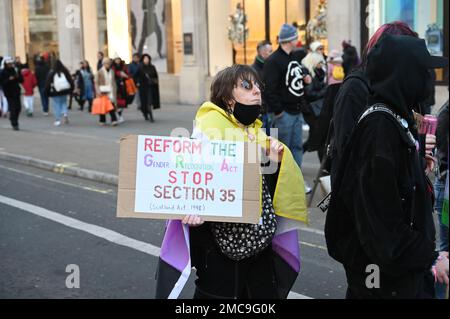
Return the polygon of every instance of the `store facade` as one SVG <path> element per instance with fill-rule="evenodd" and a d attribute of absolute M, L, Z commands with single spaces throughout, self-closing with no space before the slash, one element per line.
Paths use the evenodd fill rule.
<path fill-rule="evenodd" d="M 427 37 L 430 50 L 433 54 L 448 55 L 448 15 L 444 9 L 449 1 L 437 0 L 227 0 L 3 0 L 0 4 L 0 55 L 18 55 L 25 59 L 32 60 L 33 56 L 45 52 L 50 52 L 57 56 L 73 71 L 82 59 L 87 59 L 92 65 L 96 64 L 97 52 L 101 51 L 111 57 L 119 56 L 129 63 L 134 52 L 149 53 L 161 75 L 162 98 L 169 103 L 199 104 L 207 98 L 212 77 L 224 68 L 235 63 L 253 64 L 256 53 L 256 44 L 262 40 L 270 40 L 276 48 L 278 30 L 283 23 L 297 24 L 302 45 L 315 40 L 321 41 L 328 49 L 341 49 L 342 40 L 350 41 L 361 51 L 377 27 L 390 20 L 404 20 L 417 29 L 421 37 Z M 445 70 L 440 72 L 440 79 L 444 79 Z"/>

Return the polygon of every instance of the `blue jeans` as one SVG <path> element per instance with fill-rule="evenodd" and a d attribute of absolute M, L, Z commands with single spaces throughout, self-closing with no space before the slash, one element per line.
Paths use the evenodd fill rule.
<path fill-rule="evenodd" d="M 448 232 L 448 227 L 442 224 L 442 211 L 445 189 L 445 183 L 441 181 L 437 180 L 436 181 L 434 186 L 435 190 L 435 198 L 436 196 L 435 211 L 437 212 L 439 224 L 439 251 L 444 251 L 448 252 L 449 247 Z M 436 297 L 438 299 L 445 299 L 446 291 L 446 285 L 442 284 L 436 283 L 435 287 Z"/>
<path fill-rule="evenodd" d="M 48 113 L 49 111 L 49 98 L 45 92 L 45 88 L 41 87 L 39 87 L 39 91 L 41 100 L 42 109 L 44 113 Z"/>
<path fill-rule="evenodd" d="M 303 154 L 303 126 L 304 120 L 302 114 L 295 115 L 284 112 L 282 116 L 274 119 L 274 127 L 278 129 L 278 139 L 288 147 L 291 151 L 295 160 L 300 168 L 302 164 Z"/>
<path fill-rule="evenodd" d="M 62 115 L 66 115 L 68 114 L 67 95 L 62 95 L 64 96 L 58 96 L 52 97 L 54 112 L 54 116 L 56 121 L 61 121 Z"/>
<path fill-rule="evenodd" d="M 437 212 L 439 221 L 439 251 L 449 251 L 448 227 L 442 224 L 442 211 L 445 189 L 445 183 L 438 180 L 435 183 L 435 195 L 436 199 L 435 210 Z"/>

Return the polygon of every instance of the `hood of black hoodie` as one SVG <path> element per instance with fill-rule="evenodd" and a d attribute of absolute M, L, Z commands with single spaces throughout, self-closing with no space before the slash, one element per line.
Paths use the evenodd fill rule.
<path fill-rule="evenodd" d="M 399 115 L 408 121 L 411 126 L 415 125 L 412 111 L 432 93 L 432 87 L 433 83 L 428 69 L 420 64 L 417 56 L 407 49 L 411 45 L 411 41 L 418 41 L 418 39 L 408 36 L 402 36 L 384 35 L 369 53 L 366 71 L 366 75 L 369 79 L 373 94 L 369 99 L 370 104 L 381 102 L 386 104 Z"/>

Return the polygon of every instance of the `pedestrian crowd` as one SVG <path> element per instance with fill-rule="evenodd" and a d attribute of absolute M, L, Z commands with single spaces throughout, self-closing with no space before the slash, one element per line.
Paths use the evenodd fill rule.
<path fill-rule="evenodd" d="M 159 76 L 150 55 L 146 54 L 142 56 L 134 53 L 132 62 L 128 65 L 120 57 L 116 56 L 112 59 L 105 57 L 102 52 L 98 52 L 98 62 L 94 71 L 87 60 L 81 61 L 78 69 L 72 74 L 59 58 L 54 55 L 45 52 L 34 57 L 32 68 L 29 63 L 22 63 L 19 57 L 0 57 L 0 118 L 9 118 L 13 129 L 19 131 L 19 116 L 23 106 L 28 117 L 35 115 L 34 100 L 36 88 L 39 94 L 43 116 L 49 116 L 51 106 L 54 119 L 54 124 L 57 128 L 63 124 L 69 124 L 69 110 L 72 110 L 75 101 L 80 111 L 86 110 L 93 115 L 99 116 L 99 125 L 106 126 L 106 115 L 110 115 L 110 125 L 114 127 L 125 122 L 124 112 L 133 102 L 142 113 L 145 120 L 154 122 L 153 110 L 160 108 L 159 84 Z"/>

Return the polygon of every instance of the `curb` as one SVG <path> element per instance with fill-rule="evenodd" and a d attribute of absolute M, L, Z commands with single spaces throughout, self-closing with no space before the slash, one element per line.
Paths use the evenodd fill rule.
<path fill-rule="evenodd" d="M 49 171 L 60 174 L 79 178 L 113 186 L 118 186 L 118 176 L 114 175 L 90 170 L 79 168 L 73 167 L 44 160 L 37 159 L 30 157 L 2 152 L 0 152 L 0 160 L 3 160 L 33 167 Z"/>

